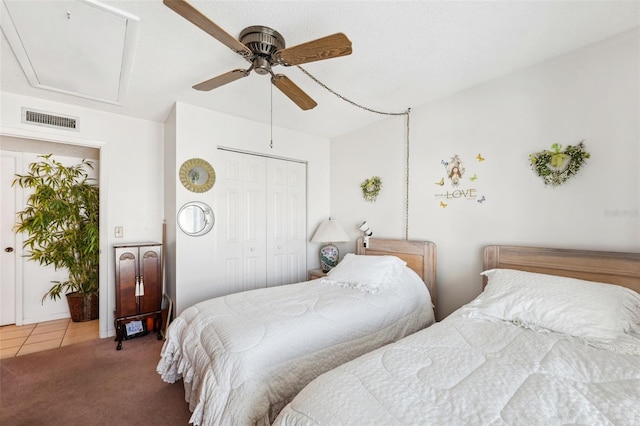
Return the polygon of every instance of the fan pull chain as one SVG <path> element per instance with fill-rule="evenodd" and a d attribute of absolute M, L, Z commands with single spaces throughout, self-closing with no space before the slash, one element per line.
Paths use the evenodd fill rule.
<path fill-rule="evenodd" d="M 270 148 L 273 149 L 273 84 L 270 84 L 271 89 L 270 90 L 270 95 L 271 93 L 270 100 Z"/>
<path fill-rule="evenodd" d="M 336 96 L 344 101 L 353 105 L 361 109 L 374 113 L 382 115 L 389 115 L 393 116 L 408 115 L 410 111 L 400 112 L 386 112 L 375 110 L 359 104 L 341 95 L 330 88 L 320 81 L 315 77 L 303 68 L 301 66 L 297 66 L 301 71 L 318 84 Z"/>
<path fill-rule="evenodd" d="M 296 67 L 319 85 L 342 100 L 356 107 L 376 114 L 394 116 L 406 115 L 406 184 L 405 195 L 406 199 L 405 210 L 405 239 L 409 240 L 409 191 L 410 169 L 409 155 L 410 153 L 410 113 L 411 109 L 409 108 L 404 112 L 386 112 L 375 110 L 357 103 L 343 96 L 330 88 L 315 77 L 299 65 Z"/>
<path fill-rule="evenodd" d="M 405 192 L 406 190 L 405 198 L 406 196 L 405 215 L 405 239 L 408 240 L 409 238 L 409 191 L 410 169 L 410 139 L 409 135 L 410 129 L 410 114 L 411 108 L 408 108 L 406 114 L 406 179 L 406 185 Z"/>

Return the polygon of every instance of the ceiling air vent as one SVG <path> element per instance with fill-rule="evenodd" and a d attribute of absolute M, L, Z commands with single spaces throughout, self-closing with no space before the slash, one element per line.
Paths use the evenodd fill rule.
<path fill-rule="evenodd" d="M 73 130 L 78 131 L 78 117 L 60 115 L 56 115 L 23 107 L 22 110 L 22 123 L 31 124 L 55 128 L 62 129 Z"/>

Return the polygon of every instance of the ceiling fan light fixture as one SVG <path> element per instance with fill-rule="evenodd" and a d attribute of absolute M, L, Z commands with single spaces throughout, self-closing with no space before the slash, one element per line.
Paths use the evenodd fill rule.
<path fill-rule="evenodd" d="M 260 75 L 266 75 L 271 73 L 271 64 L 267 58 L 261 57 L 256 57 L 253 61 L 253 68 L 256 73 Z"/>
<path fill-rule="evenodd" d="M 255 55 L 267 57 L 271 57 L 277 51 L 285 48 L 285 41 L 283 36 L 275 30 L 265 26 L 251 26 L 244 29 L 240 34 L 240 42 L 249 48 Z"/>

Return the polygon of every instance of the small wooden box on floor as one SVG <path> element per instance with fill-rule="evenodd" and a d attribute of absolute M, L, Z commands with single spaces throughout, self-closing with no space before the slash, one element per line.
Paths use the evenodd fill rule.
<path fill-rule="evenodd" d="M 162 276 L 162 245 L 158 243 L 130 243 L 132 244 L 114 245 L 115 255 L 115 282 L 116 306 L 114 311 L 117 347 L 117 351 L 121 349 L 125 331 L 126 324 L 136 321 L 140 321 L 146 325 L 148 319 L 153 319 L 153 331 L 157 332 L 158 339 L 162 339 L 162 311 L 161 307 L 163 287 Z"/>

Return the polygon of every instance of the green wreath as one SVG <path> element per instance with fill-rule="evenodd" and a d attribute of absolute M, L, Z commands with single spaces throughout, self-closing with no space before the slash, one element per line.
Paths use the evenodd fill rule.
<path fill-rule="evenodd" d="M 590 154 L 584 150 L 583 140 L 578 145 L 574 146 L 569 145 L 564 151 L 560 151 L 562 145 L 558 144 L 552 144 L 553 151 L 547 150 L 532 154 L 530 154 L 529 158 L 531 166 L 538 176 L 543 178 L 545 185 L 558 186 L 566 182 L 571 176 L 575 175 L 584 163 L 587 158 L 590 158 Z M 567 158 L 569 161 L 567 167 L 561 168 Z M 549 165 L 554 167 L 550 169 Z"/>
<path fill-rule="evenodd" d="M 360 184 L 363 194 L 364 199 L 370 202 L 374 202 L 379 194 L 382 187 L 382 182 L 379 176 L 374 176 L 366 180 Z"/>

